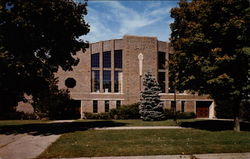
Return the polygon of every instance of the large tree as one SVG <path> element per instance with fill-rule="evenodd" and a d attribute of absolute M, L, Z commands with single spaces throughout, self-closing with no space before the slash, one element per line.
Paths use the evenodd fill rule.
<path fill-rule="evenodd" d="M 24 100 L 24 93 L 31 95 L 35 98 L 38 98 L 41 91 L 45 90 L 49 90 L 50 84 L 50 80 L 54 72 L 57 72 L 59 66 L 63 68 L 63 70 L 71 70 L 73 66 L 77 65 L 79 60 L 73 57 L 77 51 L 84 50 L 88 45 L 85 41 L 78 39 L 83 35 L 87 34 L 89 31 L 89 26 L 85 21 L 83 16 L 87 14 L 86 3 L 76 3 L 72 0 L 1 0 L 0 3 L 0 102 L 0 113 L 11 109 L 16 105 L 18 101 Z"/>
<path fill-rule="evenodd" d="M 174 49 L 174 55 L 171 67 L 171 76 L 177 76 L 178 81 L 177 88 L 183 90 L 197 91 L 201 94 L 209 94 L 217 101 L 225 100 L 232 105 L 234 110 L 235 126 L 235 130 L 239 131 L 240 129 L 239 121 L 240 105 L 243 100 L 248 100 L 250 96 L 250 41 L 249 37 L 250 33 L 250 15 L 249 0 L 197 0 L 189 1 L 181 0 L 178 8 L 173 8 L 171 11 L 171 17 L 175 19 L 171 26 L 172 33 L 171 36 L 171 42 Z"/>

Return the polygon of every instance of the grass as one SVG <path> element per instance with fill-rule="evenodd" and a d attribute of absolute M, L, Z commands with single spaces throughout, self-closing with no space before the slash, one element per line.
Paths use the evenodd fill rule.
<path fill-rule="evenodd" d="M 18 125 L 31 124 L 48 123 L 47 122 L 49 121 L 39 120 L 0 120 L 0 126 L 14 125 Z"/>
<path fill-rule="evenodd" d="M 39 159 L 46 158 L 68 157 L 101 156 L 110 156 L 153 155 L 182 154 L 212 153 L 233 152 L 249 152 L 250 148 L 250 132 L 239 132 L 239 133 L 232 131 L 218 131 L 214 132 L 210 131 L 191 129 L 175 129 L 167 130 L 160 130 L 98 130 L 78 131 L 62 135 L 59 139 L 48 148 L 38 157 Z"/>
<path fill-rule="evenodd" d="M 135 120 L 137 119 L 133 120 L 110 120 L 108 121 L 113 121 L 112 122 L 121 124 L 121 126 L 175 126 L 179 125 L 174 121 L 172 120 L 158 121 L 143 121 L 140 119 Z M 91 122 L 100 121 L 98 122 L 102 121 L 106 121 L 108 120 L 77 120 L 77 122 Z M 181 120 L 184 121 L 190 121 L 195 119 L 190 119 L 192 120 Z"/>

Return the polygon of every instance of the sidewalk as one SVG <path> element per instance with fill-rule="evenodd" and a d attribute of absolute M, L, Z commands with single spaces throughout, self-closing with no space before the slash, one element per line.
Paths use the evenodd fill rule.
<path fill-rule="evenodd" d="M 124 126 L 120 127 L 107 127 L 97 128 L 93 128 L 93 130 L 127 130 L 142 129 L 186 129 L 186 128 L 178 126 L 133 126 L 127 127 Z"/>
<path fill-rule="evenodd" d="M 40 154 L 52 143 L 56 141 L 61 135 L 57 135 L 41 136 L 42 135 L 37 136 L 26 134 L 20 134 L 16 135 L 0 135 L 0 159 L 29 159 L 37 157 Z"/>
<path fill-rule="evenodd" d="M 248 153 L 228 153 L 210 154 L 203 154 L 185 155 L 166 155 L 148 156 L 124 156 L 102 157 L 89 157 L 71 158 L 60 158 L 63 159 L 250 159 L 250 152 Z"/>

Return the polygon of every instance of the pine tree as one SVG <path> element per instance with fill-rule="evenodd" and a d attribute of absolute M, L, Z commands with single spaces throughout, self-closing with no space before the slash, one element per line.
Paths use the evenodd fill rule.
<path fill-rule="evenodd" d="M 144 121 L 148 121 L 163 120 L 164 118 L 163 104 L 162 103 L 160 100 L 160 98 L 159 94 L 161 91 L 161 90 L 157 81 L 153 78 L 151 73 L 149 72 L 147 72 L 143 80 L 144 91 L 141 92 L 141 96 L 139 108 L 140 111 L 139 112 L 141 116 L 141 117 Z"/>

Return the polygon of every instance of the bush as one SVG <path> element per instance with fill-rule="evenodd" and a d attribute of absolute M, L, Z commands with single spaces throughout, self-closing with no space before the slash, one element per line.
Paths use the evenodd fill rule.
<path fill-rule="evenodd" d="M 129 105 L 124 105 L 117 109 L 111 109 L 110 113 L 110 117 L 113 119 L 140 119 L 139 108 L 139 104 L 137 103 Z"/>
<path fill-rule="evenodd" d="M 86 119 L 111 119 L 110 115 L 111 114 L 107 112 L 103 113 L 93 113 L 85 112 L 85 115 Z"/>
<path fill-rule="evenodd" d="M 0 119 L 9 120 L 32 120 L 37 119 L 37 116 L 34 114 L 30 114 L 22 112 L 18 112 L 14 111 L 12 112 L 10 112 L 6 113 L 0 117 Z"/>
<path fill-rule="evenodd" d="M 139 111 L 139 107 L 138 109 L 139 104 L 137 102 L 136 104 L 126 105 L 124 105 L 117 109 L 111 109 L 110 112 L 100 113 L 93 113 L 85 112 L 85 115 L 86 119 L 138 119 L 140 118 Z"/>
<path fill-rule="evenodd" d="M 196 114 L 193 112 L 184 112 L 176 111 L 176 119 L 189 119 L 196 118 Z M 164 112 L 166 119 L 174 119 L 175 116 L 174 111 L 173 109 L 165 109 L 165 114 Z"/>
<path fill-rule="evenodd" d="M 221 100 L 220 101 L 216 101 L 216 105 L 215 109 L 216 115 L 217 118 L 230 119 L 234 118 L 234 116 L 233 105 L 229 102 L 231 101 Z"/>
<path fill-rule="evenodd" d="M 241 107 L 241 118 L 244 120 L 250 121 L 250 101 L 243 101 Z"/>

